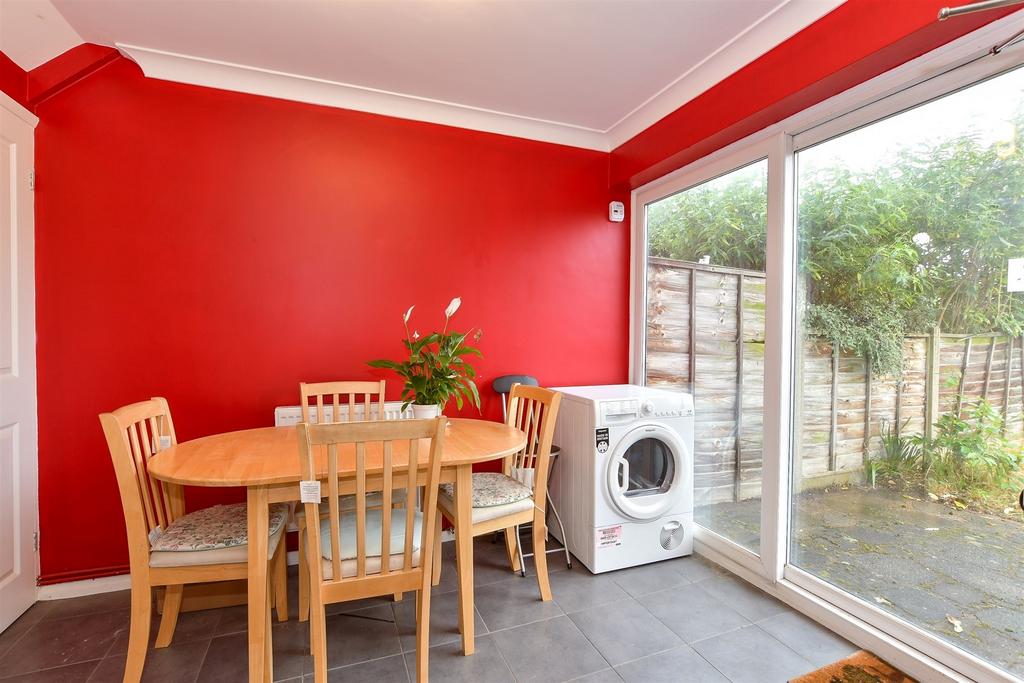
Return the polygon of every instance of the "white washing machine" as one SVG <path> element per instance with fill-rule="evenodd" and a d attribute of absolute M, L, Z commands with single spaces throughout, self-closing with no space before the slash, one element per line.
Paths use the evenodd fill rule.
<path fill-rule="evenodd" d="M 591 572 L 598 573 L 691 554 L 693 546 L 693 450 L 694 412 L 691 394 L 632 385 L 557 387 L 563 397 L 553 440 L 562 449 L 550 481 L 550 495 L 564 523 L 566 539 L 559 538 Z M 549 531 L 559 537 L 556 524 Z"/>

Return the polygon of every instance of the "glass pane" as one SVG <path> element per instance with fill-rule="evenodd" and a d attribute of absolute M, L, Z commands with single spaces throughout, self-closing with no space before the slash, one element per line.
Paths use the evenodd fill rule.
<path fill-rule="evenodd" d="M 646 333 L 646 383 L 652 386 L 667 386 L 692 392 L 695 404 L 695 521 L 756 553 L 759 549 L 760 531 L 765 305 L 765 244 L 767 201 L 767 160 L 763 160 L 646 205 L 648 299 Z"/>
<path fill-rule="evenodd" d="M 671 487 L 674 475 L 674 459 L 670 448 L 660 439 L 644 438 L 632 444 L 622 456 L 628 467 L 628 487 L 624 493 L 625 497 L 664 493 Z M 621 489 L 627 467 L 622 467 L 619 472 L 619 485 Z"/>
<path fill-rule="evenodd" d="M 798 351 L 791 562 L 827 581 L 1017 675 L 1024 675 L 1024 517 L 1015 502 L 1023 482 L 1022 449 L 1024 294 L 1007 291 L 1009 260 L 1024 257 L 1024 70 L 1016 70 L 797 153 L 800 343 Z"/>

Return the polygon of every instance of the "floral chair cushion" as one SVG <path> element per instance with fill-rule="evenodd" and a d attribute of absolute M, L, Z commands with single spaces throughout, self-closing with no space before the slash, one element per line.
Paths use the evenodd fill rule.
<path fill-rule="evenodd" d="M 247 536 L 248 528 L 246 503 L 227 505 L 218 505 L 189 513 L 175 520 L 166 529 L 151 535 L 151 551 L 176 552 L 212 550 L 235 547 L 247 544 Z M 270 506 L 269 515 L 269 535 L 273 537 L 287 521 L 289 509 L 287 504 L 275 504 Z"/>
<path fill-rule="evenodd" d="M 501 473 L 487 472 L 473 473 L 472 482 L 473 489 L 472 508 L 479 508 L 499 506 L 517 502 L 533 496 L 533 490 L 513 478 Z M 441 492 L 451 498 L 454 497 L 454 485 L 450 483 L 441 484 Z"/>

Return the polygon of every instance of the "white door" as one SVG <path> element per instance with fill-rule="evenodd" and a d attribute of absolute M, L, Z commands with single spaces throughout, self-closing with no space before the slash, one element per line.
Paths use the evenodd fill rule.
<path fill-rule="evenodd" d="M 38 119 L 0 92 L 0 631 L 6 628 L 36 600 L 37 556 L 35 543 L 38 515 L 38 482 L 36 395 L 33 196 L 30 183 L 34 154 L 34 127 Z"/>

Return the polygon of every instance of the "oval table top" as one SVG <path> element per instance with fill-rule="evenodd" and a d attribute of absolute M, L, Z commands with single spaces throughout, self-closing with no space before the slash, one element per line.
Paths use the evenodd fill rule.
<path fill-rule="evenodd" d="M 301 477 L 297 431 L 294 426 L 250 429 L 213 435 L 180 443 L 156 454 L 149 460 L 148 470 L 151 475 L 165 482 L 196 486 L 254 486 L 298 482 Z M 445 437 L 442 466 L 453 466 L 493 460 L 518 452 L 526 445 L 526 435 L 522 431 L 501 423 L 477 419 L 451 418 Z M 339 446 L 339 471 L 355 470 L 354 445 Z M 396 468 L 408 462 L 407 448 L 400 442 L 395 442 L 393 449 L 393 464 Z M 380 445 L 367 443 L 367 471 L 375 470 L 374 460 L 380 458 Z M 320 473 L 326 477 L 326 452 L 318 454 Z M 425 464 L 430 449 L 426 443 L 419 447 L 419 456 Z"/>

